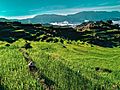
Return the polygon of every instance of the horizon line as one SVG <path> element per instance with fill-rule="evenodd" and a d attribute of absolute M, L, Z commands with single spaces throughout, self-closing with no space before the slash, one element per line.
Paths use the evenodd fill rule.
<path fill-rule="evenodd" d="M 3 18 L 11 20 L 12 19 L 16 19 L 21 20 L 25 19 L 34 18 L 35 16 L 42 15 L 52 15 L 52 14 L 56 15 L 60 15 L 64 16 L 76 14 L 82 12 L 120 12 L 120 11 L 116 10 L 111 11 L 107 10 L 109 11 L 105 10 L 89 10 L 91 11 L 87 10 L 89 11 L 81 11 L 73 13 L 64 14 L 60 13 L 48 13 L 50 12 L 46 13 L 38 14 L 31 15 L 17 16 L 0 16 L 0 18 Z"/>

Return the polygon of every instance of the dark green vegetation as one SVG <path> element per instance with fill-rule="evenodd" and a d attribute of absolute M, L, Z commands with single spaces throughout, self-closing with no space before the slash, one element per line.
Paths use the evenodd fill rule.
<path fill-rule="evenodd" d="M 109 47 L 118 46 L 120 45 L 120 28 L 118 24 L 114 25 L 113 25 L 111 20 L 109 20 L 106 22 L 101 21 L 93 22 L 84 23 L 82 24 L 77 26 L 76 30 L 77 28 L 77 30 L 82 32 L 82 39 L 79 40 L 86 41 L 88 41 L 86 42 L 98 45 L 105 47 Z"/>
<path fill-rule="evenodd" d="M 76 29 L 70 28 L 53 26 L 45 27 L 39 24 L 22 24 L 17 22 L 11 23 L 0 23 L 0 40 L 1 38 L 0 45 L 0 89 L 3 90 L 120 90 L 120 57 L 119 53 L 120 51 L 119 44 L 120 46 L 119 39 L 119 27 L 116 25 L 114 25 L 109 21 L 106 22 L 95 22 L 85 23 L 80 26 L 77 26 Z M 35 63 L 35 67 L 30 68 L 28 65 L 31 61 Z"/>
<path fill-rule="evenodd" d="M 59 42 L 59 40 L 62 44 L 64 41 L 64 39 L 67 40 L 68 43 L 70 43 L 70 41 L 80 41 L 78 40 L 85 42 L 92 44 L 93 44 L 105 47 L 115 47 L 120 45 L 120 29 L 119 25 L 113 25 L 110 19 L 109 21 L 105 22 L 101 21 L 93 22 L 84 23 L 80 25 L 77 26 L 76 29 L 70 28 L 72 27 L 62 27 L 49 25 L 47 26 L 43 26 L 40 24 L 22 24 L 19 22 L 0 22 L 0 40 L 2 41 L 6 41 L 10 43 L 12 43 L 19 39 L 23 38 L 23 39 L 31 41 L 38 41 L 55 42 Z"/>

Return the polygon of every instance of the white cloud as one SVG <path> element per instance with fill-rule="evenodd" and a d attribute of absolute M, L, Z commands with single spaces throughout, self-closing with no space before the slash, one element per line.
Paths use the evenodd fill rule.
<path fill-rule="evenodd" d="M 20 19 L 18 20 L 23 19 L 32 18 L 36 16 L 37 15 L 28 15 L 26 16 L 11 16 L 3 17 L 5 16 L 0 16 L 0 18 L 13 19 Z"/>
<path fill-rule="evenodd" d="M 41 12 L 41 9 L 39 9 L 29 10 L 30 13 L 33 14 L 31 13 L 37 11 L 37 14 L 32 15 L 20 16 L 12 16 L 4 17 L 2 18 L 13 19 L 21 19 L 32 18 L 37 15 L 46 14 L 55 14 L 64 15 L 73 14 L 84 11 L 120 11 L 120 5 L 115 5 L 117 6 L 105 6 L 95 7 L 81 8 L 75 8 L 61 9 L 54 10 L 44 11 Z"/>
<path fill-rule="evenodd" d="M 120 11 L 120 5 L 116 5 L 118 6 L 105 6 L 97 7 L 83 8 L 72 8 L 68 9 L 56 10 L 49 11 L 46 13 L 52 13 L 56 14 L 65 15 L 72 14 L 84 11 Z"/>

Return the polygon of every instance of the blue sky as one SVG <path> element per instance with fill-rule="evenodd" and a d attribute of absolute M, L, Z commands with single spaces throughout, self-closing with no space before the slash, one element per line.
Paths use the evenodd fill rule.
<path fill-rule="evenodd" d="M 11 18 L 23 18 L 32 17 L 39 14 L 60 14 L 64 15 L 71 14 L 83 11 L 120 11 L 120 0 L 0 0 L 0 16 Z"/>

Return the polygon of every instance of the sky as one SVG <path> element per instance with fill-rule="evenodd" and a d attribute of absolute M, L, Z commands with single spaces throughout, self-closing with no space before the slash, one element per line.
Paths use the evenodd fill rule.
<path fill-rule="evenodd" d="M 44 14 L 56 14 L 65 15 L 77 13 L 83 11 L 120 11 L 120 0 L 0 0 L 0 17 L 13 18 L 19 19 L 28 18 L 34 17 L 35 15 Z"/>

